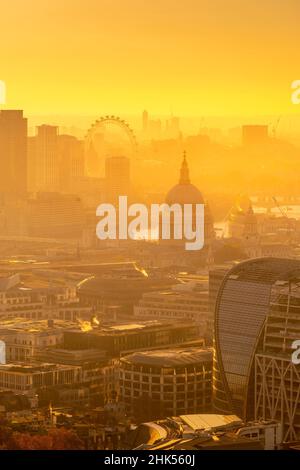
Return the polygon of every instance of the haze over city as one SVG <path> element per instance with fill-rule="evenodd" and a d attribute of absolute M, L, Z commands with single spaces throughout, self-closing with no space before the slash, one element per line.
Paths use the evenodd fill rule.
<path fill-rule="evenodd" d="M 97 463 L 135 465 L 138 460 L 126 460 L 126 456 L 153 453 L 156 464 L 167 464 L 169 454 L 181 465 L 193 467 L 202 450 L 300 450 L 300 108 L 299 29 L 300 5 L 298 0 L 171 0 L 26 0 L 2 0 L 0 8 L 0 93 L 0 199 L 0 458 L 4 450 L 97 450 Z M 185 450 L 180 461 L 174 451 Z M 168 451 L 158 460 L 161 450 Z"/>

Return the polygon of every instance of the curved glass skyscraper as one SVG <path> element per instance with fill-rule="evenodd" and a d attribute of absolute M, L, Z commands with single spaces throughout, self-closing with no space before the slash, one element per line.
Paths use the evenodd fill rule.
<path fill-rule="evenodd" d="M 291 346 L 293 341 L 300 338 L 300 261 L 286 259 L 262 258 L 247 261 L 234 266 L 225 276 L 218 292 L 215 311 L 215 348 L 213 389 L 215 410 L 222 413 L 234 413 L 245 419 L 276 419 L 282 422 L 285 427 L 285 439 L 293 439 L 300 436 L 300 365 L 294 365 L 291 360 L 293 350 Z"/>

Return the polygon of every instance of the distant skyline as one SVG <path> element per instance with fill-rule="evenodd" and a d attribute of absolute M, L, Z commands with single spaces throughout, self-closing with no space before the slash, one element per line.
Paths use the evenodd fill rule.
<path fill-rule="evenodd" d="M 180 129 L 184 135 L 195 135 L 213 128 L 220 129 L 225 136 L 232 129 L 247 124 L 255 124 L 268 125 L 270 134 L 272 134 L 274 126 L 276 127 L 276 133 L 277 137 L 287 139 L 299 143 L 300 141 L 299 133 L 300 129 L 300 114 L 295 114 L 284 115 L 276 114 L 272 115 L 216 116 L 205 115 L 199 116 L 187 116 L 177 115 L 180 120 Z M 30 114 L 24 110 L 24 114 L 28 119 L 28 129 L 29 135 L 35 135 L 37 126 L 45 123 L 58 126 L 61 134 L 66 131 L 79 137 L 84 137 L 91 124 L 97 119 L 111 113 L 98 111 L 98 113 L 82 115 L 70 114 L 50 114 L 46 115 Z M 141 138 L 142 124 L 142 112 L 134 114 L 122 113 L 115 113 L 129 123 L 139 138 Z M 165 124 L 166 120 L 170 118 L 170 114 L 153 114 L 150 109 L 149 114 L 149 119 L 161 119 L 163 127 Z"/>
<path fill-rule="evenodd" d="M 175 2 L 171 0 L 144 2 L 136 0 L 43 0 L 12 0 L 1 4 L 0 26 L 1 58 L 0 79 L 7 83 L 7 108 L 24 109 L 27 115 L 40 114 L 93 115 L 105 112 L 120 114 L 139 114 L 145 107 L 153 114 L 168 114 L 172 109 L 174 114 L 182 116 L 275 115 L 300 115 L 300 107 L 291 104 L 291 81 L 300 78 L 299 61 L 299 28 L 300 4 L 298 0 L 253 0 L 249 2 L 238 0 L 188 0 Z"/>

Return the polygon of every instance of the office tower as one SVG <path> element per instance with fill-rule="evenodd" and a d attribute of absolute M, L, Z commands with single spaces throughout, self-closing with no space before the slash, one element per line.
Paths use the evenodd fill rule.
<path fill-rule="evenodd" d="M 120 195 L 130 196 L 130 161 L 127 157 L 123 156 L 117 156 L 115 157 L 110 157 L 106 158 L 105 165 L 105 173 L 107 193 L 108 200 L 111 202 L 117 202 Z"/>
<path fill-rule="evenodd" d="M 102 157 L 100 156 L 105 154 L 105 143 L 103 134 L 96 134 L 92 140 L 88 142 L 85 151 L 85 157 L 87 174 L 92 177 L 102 177 L 104 170 L 104 162 Z"/>
<path fill-rule="evenodd" d="M 179 137 L 180 133 L 180 121 L 178 117 L 176 117 L 172 116 L 169 120 L 166 121 L 166 136 L 169 138 L 177 139 Z"/>
<path fill-rule="evenodd" d="M 244 146 L 250 146 L 261 145 L 267 143 L 268 139 L 268 126 L 266 125 L 244 125 L 242 128 L 242 142 Z"/>
<path fill-rule="evenodd" d="M 208 348 L 204 349 L 196 348 L 182 348 L 136 352 L 120 359 L 120 391 L 122 399 L 125 403 L 126 410 L 130 415 L 134 415 L 138 420 L 205 412 L 209 412 L 211 405 L 212 351 Z"/>
<path fill-rule="evenodd" d="M 85 170 L 84 147 L 84 143 L 73 136 L 69 135 L 59 135 L 58 138 L 59 170 L 59 186 L 61 191 L 66 191 L 71 190 L 74 186 L 75 182 L 84 176 Z"/>
<path fill-rule="evenodd" d="M 59 165 L 58 142 L 58 126 L 42 125 L 37 127 L 37 135 L 35 139 L 35 154 L 36 176 L 36 189 L 39 191 L 57 191 L 59 188 Z"/>
<path fill-rule="evenodd" d="M 218 293 L 215 312 L 215 353 L 213 398 L 215 409 L 222 413 L 235 413 L 243 419 L 273 419 L 283 423 L 284 441 L 300 439 L 300 377 L 299 366 L 292 363 L 292 342 L 300 336 L 300 262 L 296 260 L 273 258 L 262 258 L 247 261 L 234 266 L 225 276 Z"/>
<path fill-rule="evenodd" d="M 50 193 L 40 192 L 35 199 L 29 200 L 29 216 L 28 231 L 30 236 L 37 237 L 54 238 L 81 239 L 85 219 L 82 202 L 79 197 L 71 194 Z"/>
<path fill-rule="evenodd" d="M 147 111 L 145 110 L 144 109 L 142 116 L 142 126 L 143 134 L 146 135 L 148 130 L 148 126 L 149 116 Z"/>
<path fill-rule="evenodd" d="M 37 188 L 36 189 L 37 179 L 37 175 L 36 154 L 36 136 L 31 136 L 27 138 L 27 154 L 28 176 L 28 191 L 31 192 L 35 192 Z"/>
<path fill-rule="evenodd" d="M 70 185 L 72 161 L 72 153 L 76 153 L 75 144 L 72 146 L 73 138 L 75 142 L 77 139 L 72 136 L 59 136 L 57 126 L 42 125 L 37 127 L 37 135 L 28 138 L 27 144 L 28 148 L 28 188 L 30 192 L 45 191 L 56 191 L 60 189 L 68 190 Z M 64 177 L 66 182 L 63 183 Z M 66 139 L 69 137 L 69 141 Z"/>
<path fill-rule="evenodd" d="M 15 194 L 24 194 L 27 190 L 27 119 L 23 117 L 23 110 L 2 110 L 0 113 L 0 192 Z"/>
<path fill-rule="evenodd" d="M 152 139 L 157 140 L 161 139 L 162 129 L 162 124 L 160 119 L 156 119 L 154 120 L 149 120 L 148 124 L 149 132 L 149 137 Z"/>

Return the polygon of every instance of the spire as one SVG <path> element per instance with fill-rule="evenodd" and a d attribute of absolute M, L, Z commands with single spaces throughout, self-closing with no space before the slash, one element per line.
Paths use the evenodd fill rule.
<path fill-rule="evenodd" d="M 183 159 L 180 171 L 180 177 L 179 184 L 184 184 L 182 185 L 189 184 L 190 184 L 189 170 L 186 158 L 186 152 L 184 151 L 183 155 Z"/>
<path fill-rule="evenodd" d="M 254 211 L 251 203 L 250 201 L 249 207 L 247 213 L 247 215 L 254 215 Z"/>

